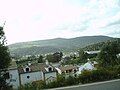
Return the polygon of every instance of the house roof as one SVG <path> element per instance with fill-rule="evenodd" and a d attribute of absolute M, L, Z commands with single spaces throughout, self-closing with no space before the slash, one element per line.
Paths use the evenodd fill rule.
<path fill-rule="evenodd" d="M 64 71 L 73 69 L 77 69 L 77 66 L 69 65 L 65 65 L 67 66 L 62 66 L 58 68 L 62 71 Z"/>
<path fill-rule="evenodd" d="M 83 65 L 82 64 L 79 68 L 79 72 L 78 70 L 77 74 L 81 74 L 81 71 L 84 70 L 93 70 L 95 68 L 92 63 L 93 62 L 88 61 L 88 62 Z"/>
<path fill-rule="evenodd" d="M 97 54 L 101 51 L 85 51 L 86 53 L 91 54 Z"/>
<path fill-rule="evenodd" d="M 86 70 L 90 70 L 94 69 L 94 68 L 93 64 L 89 61 L 83 65 L 80 66 L 79 69 L 81 71 L 85 69 Z"/>
<path fill-rule="evenodd" d="M 30 72 L 35 72 L 40 71 L 47 72 L 45 68 L 49 67 L 53 67 L 53 71 L 55 71 L 54 67 L 50 65 L 46 65 L 45 63 L 34 63 L 36 64 L 32 64 L 28 66 L 19 67 L 18 70 L 19 73 L 27 73 L 29 72 L 24 72 L 24 69 L 27 67 L 31 68 L 30 69 L 29 73 Z"/>
<path fill-rule="evenodd" d="M 88 62 L 84 64 L 83 67 L 85 69 L 93 69 L 94 67 L 91 62 Z"/>

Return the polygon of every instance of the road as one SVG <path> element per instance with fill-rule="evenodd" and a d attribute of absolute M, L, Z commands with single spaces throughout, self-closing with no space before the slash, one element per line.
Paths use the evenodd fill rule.
<path fill-rule="evenodd" d="M 59 88 L 49 89 L 50 90 L 120 90 L 120 79 L 116 79 L 118 80 L 114 80 L 108 81 L 100 82 L 88 84 L 78 85 L 74 86 L 64 87 Z"/>

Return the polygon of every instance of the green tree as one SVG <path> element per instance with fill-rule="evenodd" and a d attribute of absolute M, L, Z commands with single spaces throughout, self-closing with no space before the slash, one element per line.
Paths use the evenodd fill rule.
<path fill-rule="evenodd" d="M 33 56 L 30 56 L 26 59 L 29 61 L 35 61 L 37 59 L 35 55 L 31 55 Z"/>
<path fill-rule="evenodd" d="M 57 77 L 57 81 L 58 87 L 65 86 L 65 76 L 63 75 L 58 75 Z"/>
<path fill-rule="evenodd" d="M 53 55 L 54 61 L 57 62 L 61 61 L 62 56 L 63 56 L 62 52 L 55 52 Z"/>
<path fill-rule="evenodd" d="M 118 41 L 114 41 L 116 42 L 107 43 L 101 50 L 101 51 L 98 56 L 98 61 L 101 66 L 105 67 L 112 66 L 120 64 L 120 62 L 118 58 L 117 59 L 117 54 L 119 54 L 120 52 L 120 42 Z"/>
<path fill-rule="evenodd" d="M 54 62 L 53 59 L 54 61 L 53 56 L 54 55 L 50 54 L 46 56 L 46 59 L 50 62 Z"/>
<path fill-rule="evenodd" d="M 82 63 L 86 63 L 87 61 L 87 53 L 86 53 L 82 50 L 80 50 L 79 53 L 79 61 L 77 62 Z"/>
<path fill-rule="evenodd" d="M 77 79 L 73 76 L 68 76 L 70 77 L 66 78 L 65 83 L 68 85 L 73 85 L 78 84 Z"/>
<path fill-rule="evenodd" d="M 43 63 L 43 56 L 41 54 L 38 59 L 38 63 Z"/>
<path fill-rule="evenodd" d="M 10 63 L 11 60 L 10 55 L 8 48 L 5 44 L 6 43 L 6 39 L 4 34 L 3 27 L 0 27 L 0 90 L 6 90 L 7 88 L 7 86 L 6 79 L 8 77 L 4 77 L 7 75 L 5 75 L 8 67 L 9 67 Z"/>
<path fill-rule="evenodd" d="M 46 58 L 49 62 L 59 62 L 61 59 L 63 55 L 62 52 L 55 52 L 55 53 L 47 55 Z"/>

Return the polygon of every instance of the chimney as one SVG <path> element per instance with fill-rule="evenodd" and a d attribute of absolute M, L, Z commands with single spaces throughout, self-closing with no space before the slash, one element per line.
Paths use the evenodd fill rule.
<path fill-rule="evenodd" d="M 49 63 L 47 59 L 45 63 L 47 65 L 49 65 Z"/>
<path fill-rule="evenodd" d="M 28 66 L 32 65 L 31 64 L 30 60 L 28 63 Z"/>

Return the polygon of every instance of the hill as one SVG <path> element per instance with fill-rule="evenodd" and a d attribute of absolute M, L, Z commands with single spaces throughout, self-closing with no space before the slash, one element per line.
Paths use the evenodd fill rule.
<path fill-rule="evenodd" d="M 104 47 L 106 45 L 108 45 L 114 42 L 117 42 L 120 46 L 120 38 L 115 38 L 104 42 L 100 42 L 95 44 L 89 45 L 83 48 L 82 49 L 86 51 L 91 51 L 103 49 L 101 48 Z"/>
<path fill-rule="evenodd" d="M 59 51 L 64 51 L 68 52 L 76 50 L 76 49 L 86 47 L 86 46 L 102 42 L 113 39 L 112 37 L 104 36 L 85 36 L 83 37 L 78 37 L 69 39 L 61 38 L 52 39 L 44 40 L 32 41 L 28 42 L 24 42 L 20 43 L 12 44 L 8 46 L 11 54 L 20 55 L 18 56 L 29 55 L 42 54 L 54 52 Z"/>
<path fill-rule="evenodd" d="M 106 45 L 108 45 L 112 43 L 117 43 L 119 46 L 120 48 L 120 38 L 115 38 L 104 42 L 100 42 L 95 44 L 89 45 L 83 48 L 82 49 L 86 51 L 92 51 L 97 50 L 101 50 L 103 46 L 104 47 Z"/>

